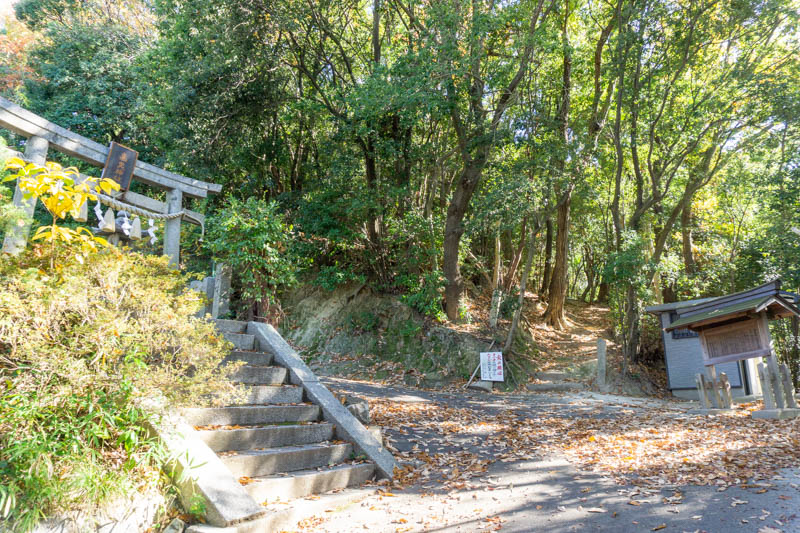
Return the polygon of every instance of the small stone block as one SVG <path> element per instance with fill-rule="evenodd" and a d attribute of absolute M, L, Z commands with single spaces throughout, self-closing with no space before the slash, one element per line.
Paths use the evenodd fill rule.
<path fill-rule="evenodd" d="M 763 400 L 763 395 L 750 395 L 740 396 L 733 398 L 733 403 L 739 404 L 755 402 L 756 401 Z"/>
<path fill-rule="evenodd" d="M 186 525 L 183 521 L 178 518 L 174 518 L 169 524 L 163 531 L 162 533 L 183 533 Z"/>
<path fill-rule="evenodd" d="M 355 403 L 346 405 L 347 409 L 365 426 L 369 424 L 371 420 L 370 417 L 369 407 L 368 403 L 364 402 L 365 403 Z"/>
<path fill-rule="evenodd" d="M 480 380 L 472 382 L 468 388 L 472 390 L 476 390 L 484 392 L 493 392 L 493 382 Z"/>
<path fill-rule="evenodd" d="M 687 414 L 691 414 L 706 415 L 710 416 L 715 415 L 719 415 L 732 414 L 736 411 L 735 409 L 719 408 L 698 408 L 696 409 L 691 409 L 687 411 Z"/>

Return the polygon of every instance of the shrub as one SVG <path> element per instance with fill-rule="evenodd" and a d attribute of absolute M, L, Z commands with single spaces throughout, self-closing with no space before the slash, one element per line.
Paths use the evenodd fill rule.
<path fill-rule="evenodd" d="M 508 294 L 504 295 L 499 307 L 499 313 L 502 318 L 510 320 L 512 319 L 515 312 L 520 307 L 519 296 L 519 288 L 515 285 Z"/>
<path fill-rule="evenodd" d="M 337 264 L 334 265 L 321 267 L 317 276 L 313 278 L 312 283 L 326 290 L 331 291 L 335 290 L 339 287 L 351 282 L 355 282 L 366 283 L 366 277 L 362 274 L 356 274 L 350 268 L 341 266 Z"/>
<path fill-rule="evenodd" d="M 153 442 L 147 440 L 142 423 L 157 414 L 150 400 L 161 398 L 163 406 L 196 404 L 201 401 L 222 402 L 235 391 L 218 367 L 229 347 L 209 322 L 193 317 L 200 304 L 198 294 L 185 290 L 187 277 L 169 267 L 166 258 L 147 257 L 110 248 L 78 259 L 78 251 L 65 244 L 56 269 L 50 270 L 50 247 L 40 245 L 19 256 L 0 259 L 0 516 L 12 530 L 27 530 L 44 516 L 70 509 L 92 509 L 110 498 L 157 480 Z"/>
<path fill-rule="evenodd" d="M 275 202 L 268 203 L 256 198 L 250 198 L 245 201 L 229 198 L 226 206 L 209 219 L 205 246 L 216 260 L 227 264 L 231 267 L 238 285 L 240 299 L 250 309 L 257 304 L 260 316 L 267 316 L 271 305 L 277 302 L 276 293 L 279 288 L 296 285 L 296 266 L 290 248 L 292 242 L 291 227 L 285 224 Z"/>
<path fill-rule="evenodd" d="M 80 245 L 80 250 L 74 255 L 79 261 L 83 261 L 83 254 L 96 252 L 99 246 L 108 246 L 107 240 L 95 236 L 88 228 L 80 226 L 75 229 L 57 225 L 69 214 L 75 218 L 89 199 L 95 200 L 96 196 L 91 192 L 96 188 L 107 194 L 119 189 L 119 184 L 107 178 L 100 179 L 89 177 L 80 182 L 78 170 L 74 167 L 63 168 L 59 163 L 48 162 L 43 166 L 14 157 L 6 160 L 5 169 L 17 171 L 4 179 L 4 181 L 16 181 L 25 198 L 40 199 L 50 216 L 49 224 L 38 228 L 30 241 L 44 240 L 49 243 L 50 269 L 54 268 L 58 259 L 58 252 L 60 243 L 71 243 Z"/>
<path fill-rule="evenodd" d="M 412 308 L 424 315 L 443 322 L 445 318 L 442 305 L 444 285 L 444 278 L 441 272 L 437 270 L 419 275 L 401 275 L 397 277 L 396 283 L 405 289 L 406 293 L 402 295 L 401 299 Z"/>

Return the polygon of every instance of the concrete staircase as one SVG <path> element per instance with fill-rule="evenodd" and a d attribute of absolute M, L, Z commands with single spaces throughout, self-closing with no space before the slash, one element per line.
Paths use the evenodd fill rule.
<path fill-rule="evenodd" d="M 255 519 L 222 527 L 195 524 L 187 530 L 194 533 L 226 532 L 275 531 L 288 527 L 308 516 L 324 512 L 328 507 L 339 508 L 364 498 L 374 489 L 354 489 L 377 475 L 375 463 L 355 451 L 353 443 L 340 438 L 335 423 L 324 420 L 322 408 L 307 399 L 303 385 L 289 384 L 290 370 L 278 364 L 271 353 L 259 350 L 255 335 L 246 333 L 249 323 L 217 319 L 217 326 L 235 347 L 225 362 L 241 361 L 245 363 L 234 375 L 234 379 L 247 386 L 248 396 L 241 404 L 218 408 L 194 408 L 184 410 L 183 417 L 194 429 L 197 435 L 221 460 L 248 493 L 267 513 Z M 302 498 L 320 494 L 308 500 Z"/>

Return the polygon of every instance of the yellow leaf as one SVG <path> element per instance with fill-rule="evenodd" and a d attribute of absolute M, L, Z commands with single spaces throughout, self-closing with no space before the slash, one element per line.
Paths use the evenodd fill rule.
<path fill-rule="evenodd" d="M 20 158 L 16 157 L 12 157 L 7 160 L 5 164 L 4 169 L 8 170 L 11 169 L 20 169 L 25 167 L 25 162 Z"/>
<path fill-rule="evenodd" d="M 52 234 L 48 227 L 44 227 L 45 231 L 40 231 L 35 234 L 31 239 L 31 241 L 35 241 L 41 239 L 45 239 L 49 240 L 52 239 Z M 41 227 L 40 230 L 42 229 Z"/>
<path fill-rule="evenodd" d="M 59 232 L 59 237 L 65 242 L 71 242 L 73 237 L 73 231 L 67 228 L 58 228 Z"/>

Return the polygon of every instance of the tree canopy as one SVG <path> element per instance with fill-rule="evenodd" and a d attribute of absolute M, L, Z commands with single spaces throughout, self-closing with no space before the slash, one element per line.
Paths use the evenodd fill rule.
<path fill-rule="evenodd" d="M 788 288 L 800 288 L 800 238 L 790 230 L 799 225 L 800 161 L 800 6 L 796 0 L 700 0 L 678 3 L 661 0 L 346 0 L 342 1 L 266 0 L 82 0 L 21 0 L 0 44 L 12 67 L 2 70 L 2 93 L 51 120 L 101 142 L 113 140 L 135 147 L 153 162 L 220 183 L 235 202 L 258 197 L 291 228 L 298 264 L 325 287 L 357 278 L 383 291 L 400 293 L 421 312 L 439 320 L 463 318 L 466 286 L 478 285 L 511 293 L 524 275 L 529 287 L 547 298 L 549 324 L 564 328 L 566 297 L 610 303 L 628 362 L 639 358 L 643 303 L 730 292 L 780 275 Z M 225 209 L 225 198 L 212 200 L 210 211 Z"/>

